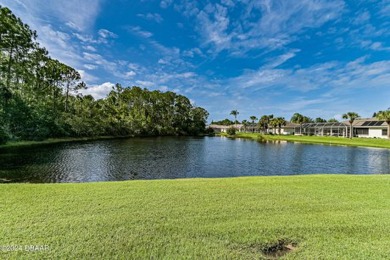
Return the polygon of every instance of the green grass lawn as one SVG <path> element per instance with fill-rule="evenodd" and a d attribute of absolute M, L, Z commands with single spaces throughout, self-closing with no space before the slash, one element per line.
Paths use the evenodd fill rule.
<path fill-rule="evenodd" d="M 342 175 L 312 175 L 288 177 L 260 177 L 139 181 L 69 184 L 0 184 L 0 258 L 29 259 L 56 259 L 61 258 L 92 259 L 141 259 L 181 259 L 185 258 L 212 259 L 262 259 L 267 248 L 279 243 L 291 244 L 295 249 L 286 254 L 285 258 L 314 259 L 382 259 L 390 257 L 390 176 L 384 175 L 356 176 Z M 25 251 L 25 245 L 42 246 L 40 251 Z M 17 250 L 7 252 L 6 246 L 16 246 Z"/>
<path fill-rule="evenodd" d="M 369 147 L 386 148 L 390 148 L 390 140 L 386 139 L 362 138 L 355 138 L 351 139 L 342 137 L 318 136 L 309 136 L 287 135 L 263 135 L 256 133 L 237 133 L 234 137 L 243 138 L 249 138 L 257 140 L 261 136 L 266 140 L 273 141 L 277 141 L 281 140 L 295 142 L 314 143 L 334 145 L 362 146 Z"/>

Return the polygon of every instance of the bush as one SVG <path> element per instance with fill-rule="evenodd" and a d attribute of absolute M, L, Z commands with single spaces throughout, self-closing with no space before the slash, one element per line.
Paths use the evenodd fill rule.
<path fill-rule="evenodd" d="M 261 134 L 257 136 L 257 141 L 260 142 L 266 142 L 267 141 L 265 137 Z"/>
<path fill-rule="evenodd" d="M 9 136 L 4 129 L 0 127 L 0 144 L 4 144 L 9 140 Z"/>
<path fill-rule="evenodd" d="M 206 128 L 205 134 L 210 135 L 215 135 L 215 132 L 213 128 L 207 127 L 209 128 Z"/>
<path fill-rule="evenodd" d="M 230 135 L 235 135 L 236 133 L 236 128 L 235 127 L 231 127 L 227 129 L 227 134 Z"/>

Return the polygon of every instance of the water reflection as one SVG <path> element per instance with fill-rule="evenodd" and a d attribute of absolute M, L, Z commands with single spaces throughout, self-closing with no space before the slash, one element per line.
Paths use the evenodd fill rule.
<path fill-rule="evenodd" d="M 284 142 L 277 143 L 257 142 L 251 140 L 239 139 L 235 140 L 217 137 L 195 138 L 167 137 L 163 138 L 141 138 L 109 140 L 79 143 L 60 144 L 37 147 L 4 149 L 0 151 L 0 182 L 84 182 L 141 179 L 181 178 L 196 177 L 225 177 L 259 175 L 283 175 L 325 173 L 368 174 L 389 173 L 390 165 L 390 152 L 386 149 L 365 148 L 288 143 Z"/>

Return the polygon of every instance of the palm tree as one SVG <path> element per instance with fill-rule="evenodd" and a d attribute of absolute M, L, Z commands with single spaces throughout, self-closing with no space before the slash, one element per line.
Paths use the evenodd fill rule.
<path fill-rule="evenodd" d="M 385 111 L 379 111 L 376 115 L 379 120 L 384 120 L 387 124 L 388 125 L 387 132 L 387 136 L 390 140 L 390 109 L 389 109 Z"/>
<path fill-rule="evenodd" d="M 350 124 L 350 137 L 352 140 L 353 134 L 353 123 L 355 120 L 356 119 L 360 117 L 356 112 L 349 112 L 342 115 L 343 120 L 344 119 L 348 119 Z"/>
<path fill-rule="evenodd" d="M 252 121 L 252 132 L 254 132 L 255 126 L 255 121 L 259 119 L 255 116 L 250 116 L 250 118 Z"/>
<path fill-rule="evenodd" d="M 234 122 L 236 125 L 237 121 L 237 117 L 239 113 L 238 110 L 232 110 L 230 114 L 231 116 L 232 114 L 235 118 L 235 122 Z"/>
<path fill-rule="evenodd" d="M 302 134 L 302 124 L 303 124 L 305 120 L 305 116 L 302 115 L 298 113 L 297 113 L 293 114 L 293 115 L 290 120 L 292 123 L 296 123 L 300 125 L 300 134 Z"/>
<path fill-rule="evenodd" d="M 242 123 L 244 128 L 244 132 L 246 132 L 246 129 L 248 125 L 248 121 L 247 120 L 243 120 Z"/>
<path fill-rule="evenodd" d="M 284 117 L 277 117 L 276 120 L 278 128 L 279 136 L 281 133 L 281 127 L 286 125 L 287 122 Z"/>
<path fill-rule="evenodd" d="M 262 128 L 264 133 L 266 133 L 268 128 L 268 125 L 270 121 L 273 117 L 273 115 L 263 115 L 260 119 L 258 123 L 261 128 Z"/>
<path fill-rule="evenodd" d="M 278 126 L 278 120 L 277 118 L 273 118 L 269 121 L 269 125 L 272 127 L 273 131 L 271 131 L 275 134 L 276 133 L 276 129 Z"/>
<path fill-rule="evenodd" d="M 316 117 L 318 118 L 315 118 L 314 122 L 317 123 L 325 123 L 328 121 L 320 117 Z"/>

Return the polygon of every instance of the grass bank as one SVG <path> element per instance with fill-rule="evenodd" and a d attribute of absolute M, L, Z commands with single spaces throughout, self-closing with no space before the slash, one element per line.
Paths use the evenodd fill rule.
<path fill-rule="evenodd" d="M 39 141 L 10 141 L 5 144 L 0 145 L 0 149 L 5 148 L 13 147 L 32 146 L 41 145 L 52 144 L 68 142 L 80 142 L 96 140 L 102 140 L 115 139 L 124 138 L 128 138 L 131 136 L 97 136 L 93 137 L 73 137 L 55 138 L 51 138 Z"/>
<path fill-rule="evenodd" d="M 260 259 L 274 255 L 279 247 L 289 252 L 283 257 L 302 259 L 386 259 L 390 254 L 390 176 L 311 175 L 288 177 L 256 177 L 213 179 L 195 179 L 69 184 L 0 184 L 0 258 L 27 259 L 56 259 L 60 258 L 91 259 L 158 259 L 162 258 L 169 259 Z"/>
<path fill-rule="evenodd" d="M 335 145 L 360 146 L 369 147 L 386 148 L 390 148 L 390 140 L 385 139 L 363 138 L 355 138 L 351 139 L 342 137 L 318 136 L 308 136 L 286 135 L 263 135 L 256 133 L 238 133 L 233 137 L 240 138 L 247 138 L 257 140 L 260 138 L 270 141 L 286 141 L 295 142 L 324 144 Z"/>

